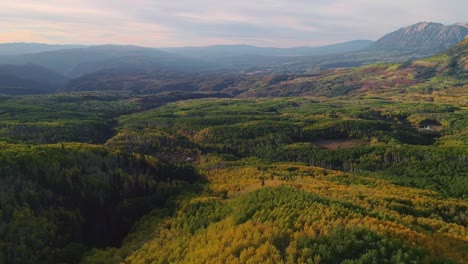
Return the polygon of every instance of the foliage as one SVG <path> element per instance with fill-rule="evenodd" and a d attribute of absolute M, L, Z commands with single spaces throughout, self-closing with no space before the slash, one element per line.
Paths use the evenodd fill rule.
<path fill-rule="evenodd" d="M 468 188 L 466 179 L 467 175 L 466 150 L 462 145 L 450 146 L 441 146 L 433 143 L 446 141 L 463 135 L 466 111 L 452 105 L 421 102 L 408 102 L 396 103 L 380 100 L 370 100 L 358 102 L 351 100 L 340 100 L 320 102 L 313 99 L 285 98 L 287 99 L 249 100 L 204 100 L 172 104 L 153 110 L 124 117 L 120 119 L 121 134 L 109 141 L 110 146 L 135 151 L 170 160 L 181 160 L 188 156 L 198 156 L 204 153 L 216 153 L 239 158 L 246 157 L 255 157 L 277 161 L 290 161 L 337 170 L 372 173 L 373 177 L 382 177 L 403 185 L 434 190 L 449 196 L 464 197 Z M 362 143 L 350 148 L 326 149 L 320 148 L 317 142 L 324 139 L 348 140 L 361 139 Z M 444 128 L 441 132 L 418 128 L 428 120 L 435 122 Z"/>
<path fill-rule="evenodd" d="M 197 181 L 198 177 L 190 167 L 167 165 L 153 159 L 148 159 L 144 156 L 111 152 L 99 146 L 72 144 L 37 146 L 0 144 L 0 251 L 3 252 L 0 262 L 15 263 L 46 263 L 66 261 L 76 262 L 87 247 L 117 245 L 130 229 L 133 223 L 153 208 L 164 205 L 167 198 L 181 192 L 189 182 Z"/>

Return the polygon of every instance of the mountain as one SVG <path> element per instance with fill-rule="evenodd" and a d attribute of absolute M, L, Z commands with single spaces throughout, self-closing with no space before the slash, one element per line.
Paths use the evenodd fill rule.
<path fill-rule="evenodd" d="M 370 50 L 398 51 L 403 52 L 432 53 L 442 51 L 454 45 L 464 39 L 465 36 L 468 35 L 468 25 L 460 23 L 446 26 L 442 24 L 430 22 L 421 22 L 410 26 L 398 29 L 398 30 L 384 36 L 371 45 Z"/>
<path fill-rule="evenodd" d="M 436 23 L 421 22 L 398 30 L 384 36 L 375 42 L 367 40 L 358 40 L 321 47 L 271 48 L 264 48 L 246 45 L 224 45 L 200 47 L 165 48 L 161 50 L 189 57 L 196 57 L 208 60 L 214 60 L 227 66 L 231 66 L 246 72 L 261 72 L 265 74 L 293 74 L 302 73 L 306 74 L 328 69 L 346 67 L 357 67 L 378 62 L 397 62 L 426 57 L 447 49 L 459 42 L 468 34 L 468 25 L 460 23 L 447 26 Z"/>
<path fill-rule="evenodd" d="M 310 56 L 284 57 L 273 64 L 264 64 L 260 71 L 265 74 L 306 74 L 315 73 L 328 69 L 350 67 L 357 67 L 374 63 L 383 62 L 399 62 L 418 59 L 434 55 L 451 47 L 462 40 L 468 33 L 468 24 L 459 23 L 451 26 L 444 26 L 443 24 L 422 22 L 417 24 L 400 29 L 384 36 L 368 47 L 359 51 L 319 56 Z M 260 69 L 254 68 L 252 69 L 258 72 Z"/>
<path fill-rule="evenodd" d="M 67 80 L 67 78 L 59 74 L 41 66 L 32 64 L 20 65 L 10 65 L 2 64 L 0 67 L 0 94 L 35 94 L 55 92 L 64 86 Z"/>
<path fill-rule="evenodd" d="M 156 49 L 133 46 L 105 45 L 83 48 L 68 49 L 30 54 L 24 54 L 12 56 L 3 56 L 0 60 L 4 63 L 20 65 L 28 63 L 37 64 L 69 77 L 78 77 L 83 75 L 110 68 L 116 70 L 121 66 L 126 69 L 130 65 L 137 66 L 146 70 L 149 67 L 158 66 L 160 69 L 165 67 L 171 70 L 178 70 L 183 71 L 196 68 L 197 71 L 209 66 L 213 63 L 205 63 L 202 61 L 184 58 L 178 55 L 160 51 Z"/>
<path fill-rule="evenodd" d="M 57 50 L 69 49 L 78 48 L 83 48 L 87 46 L 82 45 L 73 45 L 69 44 L 65 45 L 55 45 L 39 43 L 0 43 L 0 55 L 12 55 L 25 54 L 45 52 Z"/>
<path fill-rule="evenodd" d="M 202 47 L 190 47 L 168 48 L 161 48 L 161 50 L 186 56 L 195 57 L 215 57 L 213 58 L 222 57 L 241 56 L 245 55 L 268 56 L 311 56 L 332 54 L 336 53 L 351 52 L 364 49 L 370 46 L 374 42 L 370 40 L 356 40 L 347 42 L 324 46 L 316 47 L 303 47 L 285 48 L 263 47 L 259 47 L 247 45 L 218 45 Z"/>

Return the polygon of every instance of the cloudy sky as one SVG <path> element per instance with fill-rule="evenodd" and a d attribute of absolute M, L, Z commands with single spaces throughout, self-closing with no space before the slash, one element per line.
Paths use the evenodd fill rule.
<path fill-rule="evenodd" d="M 9 42 L 30 42 L 88 44 L 131 44 L 154 47 L 181 46 L 199 46 L 217 44 L 248 44 L 262 46 L 288 47 L 293 46 L 315 46 L 359 39 L 376 39 L 401 27 L 423 21 L 432 21 L 447 24 L 458 22 L 468 22 L 468 1 L 462 0 L 276 0 L 112 0 L 0 0 L 0 43 Z"/>

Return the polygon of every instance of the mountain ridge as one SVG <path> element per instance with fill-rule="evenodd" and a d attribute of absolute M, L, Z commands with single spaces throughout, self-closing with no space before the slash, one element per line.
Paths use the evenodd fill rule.
<path fill-rule="evenodd" d="M 189 55 L 197 57 L 208 56 L 216 57 L 221 56 L 244 55 L 277 56 L 300 56 L 323 55 L 336 53 L 349 52 L 365 49 L 370 46 L 373 42 L 372 40 L 352 40 L 350 41 L 344 42 L 321 46 L 302 46 L 286 48 L 270 47 L 260 47 L 252 45 L 241 44 L 229 45 L 213 45 L 198 47 L 193 46 L 181 47 L 176 47 L 158 48 L 161 50 L 187 56 Z"/>

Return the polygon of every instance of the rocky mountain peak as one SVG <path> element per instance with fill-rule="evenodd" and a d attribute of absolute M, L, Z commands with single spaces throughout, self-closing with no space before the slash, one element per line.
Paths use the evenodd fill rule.
<path fill-rule="evenodd" d="M 394 51 L 405 52 L 414 52 L 414 51 L 430 53 L 435 53 L 446 49 L 454 45 L 464 39 L 468 34 L 468 25 L 461 23 L 447 26 L 442 24 L 430 22 L 419 22 L 419 23 L 406 27 L 401 28 L 384 36 L 375 42 L 369 49 L 376 50 Z"/>

